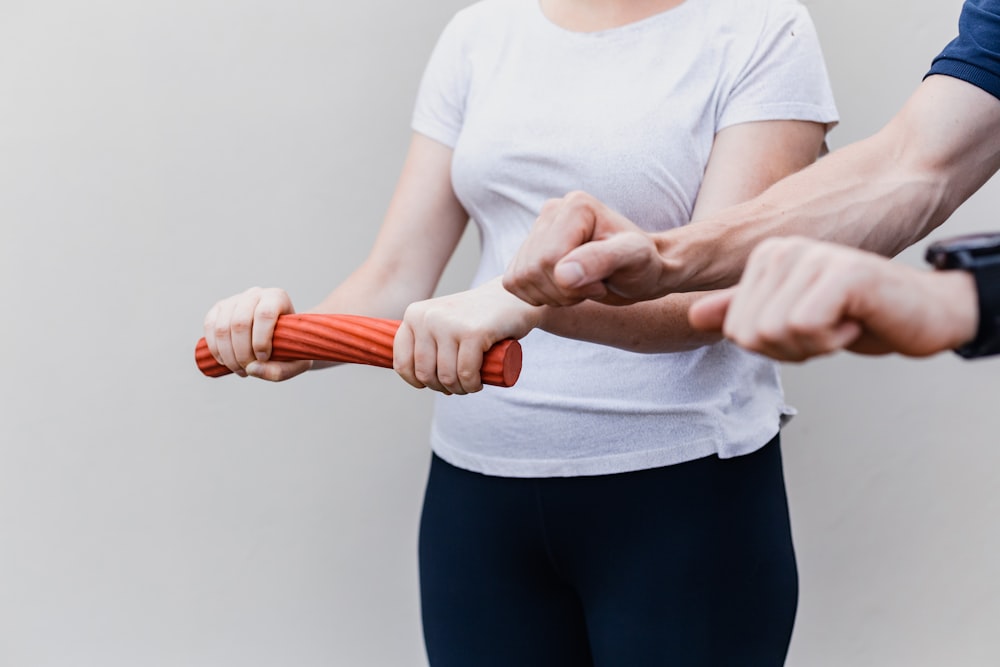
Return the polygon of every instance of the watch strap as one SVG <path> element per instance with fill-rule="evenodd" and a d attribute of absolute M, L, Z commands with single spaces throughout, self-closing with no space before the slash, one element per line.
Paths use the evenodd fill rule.
<path fill-rule="evenodd" d="M 963 267 L 972 274 L 976 283 L 979 312 L 979 321 L 976 338 L 956 349 L 956 353 L 966 359 L 1000 354 L 1000 255 L 996 256 L 980 257 L 970 266 Z"/>

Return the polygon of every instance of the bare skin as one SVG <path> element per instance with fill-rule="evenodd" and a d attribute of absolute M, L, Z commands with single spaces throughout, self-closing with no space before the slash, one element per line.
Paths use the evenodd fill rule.
<path fill-rule="evenodd" d="M 898 353 L 919 358 L 957 347 L 975 337 L 978 324 L 977 290 L 972 276 L 966 271 L 923 271 L 893 262 L 872 253 L 803 238 L 791 237 L 764 241 L 752 251 L 739 286 L 710 295 L 692 306 L 689 314 L 693 327 L 708 331 L 719 331 L 744 348 L 781 360 L 800 361 L 844 349 L 865 354 Z"/>

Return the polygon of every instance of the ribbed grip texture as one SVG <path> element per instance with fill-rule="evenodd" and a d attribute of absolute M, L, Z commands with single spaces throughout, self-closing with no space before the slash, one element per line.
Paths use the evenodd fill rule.
<path fill-rule="evenodd" d="M 289 314 L 278 317 L 272 340 L 271 360 L 280 361 L 310 360 L 364 364 L 388 368 L 393 366 L 393 341 L 400 321 L 351 315 L 327 314 Z M 521 347 L 516 340 L 506 339 L 492 346 L 484 356 L 481 376 L 484 384 L 505 387 L 514 386 L 521 369 Z M 195 357 L 199 369 L 207 376 L 218 377 L 230 374 L 230 370 L 216 361 L 208 349 L 205 339 L 201 338 L 196 346 Z"/>

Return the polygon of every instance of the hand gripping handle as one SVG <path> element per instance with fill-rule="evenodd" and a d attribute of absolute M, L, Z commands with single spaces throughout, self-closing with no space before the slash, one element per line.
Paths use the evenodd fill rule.
<path fill-rule="evenodd" d="M 393 340 L 401 321 L 351 315 L 329 314 L 287 314 L 278 317 L 273 335 L 271 360 L 280 361 L 310 360 L 355 363 L 391 368 L 393 364 Z M 493 345 L 484 355 L 481 376 L 484 384 L 506 387 L 514 386 L 520 373 L 522 357 L 520 344 L 515 339 L 506 339 Z M 216 361 L 208 349 L 205 339 L 201 338 L 196 346 L 195 357 L 198 367 L 208 377 L 219 377 L 232 372 Z"/>

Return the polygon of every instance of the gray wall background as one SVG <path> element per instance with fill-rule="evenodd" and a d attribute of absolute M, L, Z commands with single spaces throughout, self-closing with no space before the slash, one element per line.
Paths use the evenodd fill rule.
<path fill-rule="evenodd" d="M 423 665 L 414 544 L 426 466 L 429 394 L 413 391 L 389 371 L 351 366 L 281 384 L 201 378 L 191 358 L 203 314 L 216 299 L 255 284 L 284 286 L 302 308 L 314 304 L 364 257 L 374 237 L 409 139 L 408 119 L 420 71 L 441 27 L 466 0 L 399 2 L 119 0 L 0 0 L 0 349 L 6 350 L 0 377 L 0 667 Z M 963 363 L 947 354 L 927 361 L 840 356 L 786 368 L 786 391 L 801 413 L 785 433 L 786 468 L 801 575 L 801 604 L 789 665 L 1000 665 L 1000 534 L 998 362 Z M 830 139 L 834 148 L 878 130 L 917 85 L 931 58 L 956 31 L 960 1 L 807 0 L 822 38 L 844 121 Z M 947 234 L 998 227 L 999 182 L 978 193 L 943 230 Z M 460 289 L 475 262 L 475 237 L 466 237 L 442 289 Z M 920 263 L 919 248 L 899 260 Z"/>

